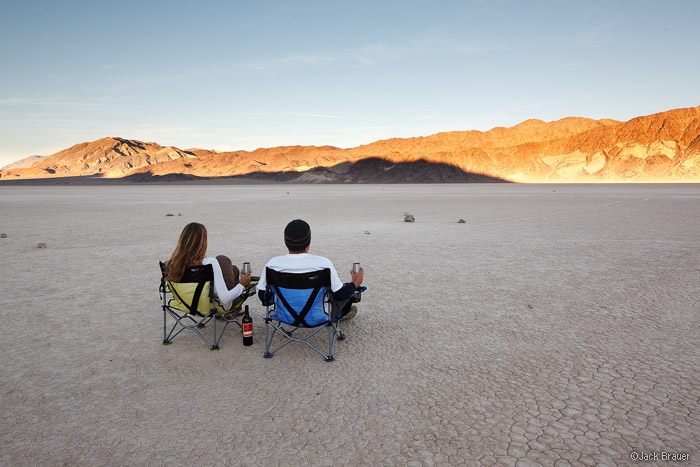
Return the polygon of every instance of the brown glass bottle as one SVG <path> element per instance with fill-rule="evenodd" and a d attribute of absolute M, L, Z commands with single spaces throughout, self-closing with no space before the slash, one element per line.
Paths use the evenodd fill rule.
<path fill-rule="evenodd" d="M 243 317 L 241 321 L 243 330 L 243 346 L 249 346 L 253 344 L 253 330 L 252 319 L 249 314 L 248 305 L 245 305 L 245 312 Z"/>

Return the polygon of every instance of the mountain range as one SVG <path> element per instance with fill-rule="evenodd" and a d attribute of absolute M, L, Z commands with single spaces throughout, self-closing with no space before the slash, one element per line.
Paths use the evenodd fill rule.
<path fill-rule="evenodd" d="M 415 183 L 508 181 L 513 182 L 700 182 L 700 106 L 673 110 L 635 118 L 625 122 L 571 117 L 551 122 L 531 119 L 510 128 L 497 127 L 488 131 L 460 131 L 439 133 L 425 137 L 387 139 L 349 149 L 326 146 L 286 146 L 244 151 L 221 152 L 203 149 L 185 149 L 114 137 L 79 144 L 35 161 L 30 167 L 0 170 L 0 182 L 11 180 L 39 180 L 48 184 L 60 180 L 119 180 L 128 182 L 179 181 L 216 178 L 221 179 L 299 183 Z"/>

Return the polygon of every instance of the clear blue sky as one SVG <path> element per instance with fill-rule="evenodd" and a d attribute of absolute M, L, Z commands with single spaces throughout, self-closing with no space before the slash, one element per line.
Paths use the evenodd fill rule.
<path fill-rule="evenodd" d="M 224 151 L 283 145 L 328 145 L 350 147 L 392 137 L 424 136 L 442 131 L 481 129 L 514 125 L 531 117 L 549 121 L 571 116 L 624 120 L 676 108 L 700 105 L 700 0 L 636 1 L 379 1 L 124 1 L 64 1 L 0 0 L 0 166 L 34 154 L 47 155 L 77 143 L 115 136 L 186 148 L 197 147 Z"/>

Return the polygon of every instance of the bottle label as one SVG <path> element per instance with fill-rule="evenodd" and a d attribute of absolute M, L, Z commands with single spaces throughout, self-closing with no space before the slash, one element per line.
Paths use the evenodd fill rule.
<path fill-rule="evenodd" d="M 253 328 L 252 323 L 244 323 L 243 326 L 243 336 L 246 337 L 252 337 L 253 333 Z"/>

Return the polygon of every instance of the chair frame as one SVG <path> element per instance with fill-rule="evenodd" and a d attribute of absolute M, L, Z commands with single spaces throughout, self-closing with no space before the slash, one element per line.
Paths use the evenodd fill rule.
<path fill-rule="evenodd" d="M 292 342 L 299 342 L 304 343 L 324 358 L 326 362 L 334 362 L 333 349 L 335 340 L 345 340 L 346 336 L 341 332 L 339 319 L 330 316 L 326 310 L 330 308 L 332 313 L 329 270 L 325 269 L 308 273 L 292 274 L 299 277 L 321 273 L 328 275 L 327 283 L 319 285 L 313 289 L 303 289 L 313 291 L 307 302 L 305 308 L 310 307 L 315 300 L 321 288 L 326 287 L 322 302 L 324 312 L 328 317 L 327 321 L 314 326 L 308 326 L 304 320 L 306 313 L 302 310 L 299 314 L 291 308 L 288 303 L 284 303 L 285 307 L 295 319 L 295 323 L 300 321 L 303 325 L 284 323 L 278 319 L 272 317 L 269 315 L 277 309 L 277 300 L 285 300 L 283 294 L 281 294 L 274 278 L 277 275 L 285 274 L 267 268 L 266 273 L 269 300 L 266 300 L 265 335 L 265 349 L 264 358 L 272 358 L 276 352 Z M 308 340 L 326 327 L 328 331 L 328 353 L 324 353 Z M 286 339 L 272 351 L 270 349 L 274 336 L 278 332 Z M 292 334 L 301 329 L 313 330 L 302 337 L 296 337 Z"/>
<path fill-rule="evenodd" d="M 213 280 L 213 269 L 211 265 L 198 266 L 203 268 L 201 279 L 196 282 L 200 287 L 210 282 L 208 300 L 211 306 L 207 314 L 203 315 L 198 311 L 199 302 L 203 297 L 194 297 L 193 303 L 189 304 L 178 295 L 175 289 L 165 275 L 165 264 L 160 261 L 161 273 L 161 281 L 159 290 L 162 301 L 163 317 L 163 345 L 170 345 L 175 337 L 185 330 L 193 331 L 212 350 L 218 350 L 225 331 L 229 324 L 234 323 L 242 330 L 242 325 L 235 314 L 231 318 L 227 318 L 216 306 L 222 307 L 214 291 Z M 201 329 L 211 322 L 212 323 L 213 333 L 211 341 L 205 337 Z M 189 308 L 190 312 L 186 312 L 172 306 L 171 303 L 177 297 L 183 305 Z M 239 305 L 255 292 L 252 287 L 245 290 L 241 296 L 243 299 Z M 222 319 L 223 326 L 219 333 L 217 330 L 217 315 Z M 168 325 L 168 316 L 174 320 L 173 325 Z"/>

